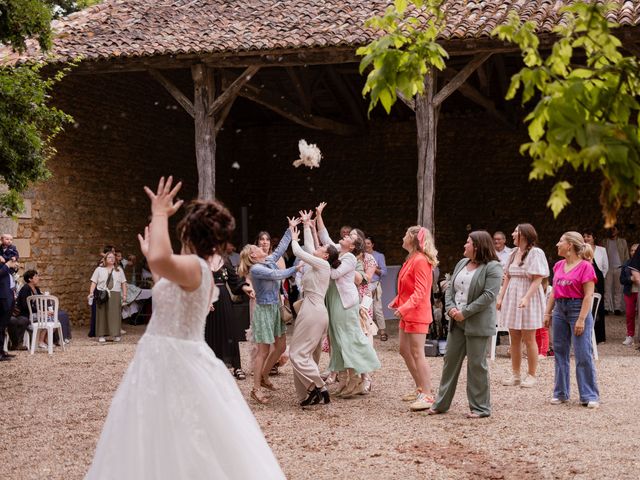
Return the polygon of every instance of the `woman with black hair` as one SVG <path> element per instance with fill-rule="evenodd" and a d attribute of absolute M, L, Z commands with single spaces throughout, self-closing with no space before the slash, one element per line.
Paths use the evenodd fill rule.
<path fill-rule="evenodd" d="M 302 279 L 304 295 L 296 321 L 293 335 L 290 341 L 290 359 L 294 374 L 294 383 L 301 406 L 320 403 L 330 403 L 330 398 L 324 382 L 321 377 L 318 365 L 321 341 L 327 329 L 329 319 L 327 309 L 325 305 L 325 296 L 329 285 L 331 268 L 337 268 L 340 264 L 337 249 L 332 245 L 315 247 L 310 225 L 311 212 L 301 211 L 301 216 L 304 226 L 304 243 L 302 248 L 298 243 L 299 233 L 297 229 L 292 229 L 292 246 L 294 255 L 305 264 Z"/>
<path fill-rule="evenodd" d="M 502 267 L 497 257 L 492 241 L 492 237 L 485 231 L 475 231 L 470 233 L 464 248 L 464 258 L 457 263 L 445 293 L 446 310 L 451 320 L 441 380 L 436 400 L 429 411 L 429 414 L 447 413 L 454 396 L 460 371 L 465 357 L 467 358 L 467 394 L 470 410 L 467 418 L 477 418 L 486 417 L 491 414 L 489 372 L 486 358 L 490 337 L 496 334 L 496 300 L 503 274 Z"/>
<path fill-rule="evenodd" d="M 258 478 L 281 479 L 285 478 L 258 425 L 228 370 L 205 343 L 203 336 L 205 319 L 212 303 L 218 298 L 218 289 L 213 283 L 207 259 L 231 237 L 235 223 L 229 211 L 218 201 L 194 201 L 187 207 L 185 217 L 177 226 L 183 250 L 180 254 L 173 254 L 168 229 L 169 217 L 175 214 L 183 202 L 174 200 L 182 183 L 172 188 L 172 176 L 166 181 L 161 177 L 156 193 L 145 187 L 145 191 L 151 200 L 152 220 L 139 240 L 142 253 L 146 256 L 155 279 L 153 315 L 111 405 L 87 480 L 111 478 L 138 480 L 233 478 Z"/>

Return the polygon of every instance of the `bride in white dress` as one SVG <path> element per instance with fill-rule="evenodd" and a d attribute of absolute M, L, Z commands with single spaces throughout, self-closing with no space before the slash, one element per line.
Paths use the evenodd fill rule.
<path fill-rule="evenodd" d="M 212 252 L 229 238 L 234 226 L 233 217 L 223 205 L 214 201 L 195 201 L 188 207 L 185 217 L 178 226 L 183 246 L 181 255 L 173 255 L 168 230 L 168 218 L 180 208 L 182 201 L 173 202 L 181 183 L 172 188 L 172 176 L 166 181 L 161 177 L 156 194 L 145 186 L 145 191 L 151 200 L 152 220 L 143 237 L 139 235 L 141 249 L 157 279 L 153 291 L 154 311 L 146 332 L 138 343 L 135 355 L 113 399 L 87 479 L 136 479 L 281 479 L 285 478 L 257 423 L 226 366 L 216 357 L 204 340 L 205 319 L 217 294 L 206 259 Z"/>

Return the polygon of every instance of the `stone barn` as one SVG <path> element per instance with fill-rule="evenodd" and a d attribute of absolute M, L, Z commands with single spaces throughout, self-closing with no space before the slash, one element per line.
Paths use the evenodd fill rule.
<path fill-rule="evenodd" d="M 443 272 L 449 270 L 460 257 L 469 229 L 504 230 L 508 235 L 518 222 L 530 222 L 537 227 L 543 247 L 553 259 L 553 246 L 563 230 L 578 228 L 601 228 L 598 175 L 574 174 L 571 205 L 555 221 L 545 205 L 552 182 L 528 182 L 529 163 L 517 150 L 527 139 L 521 106 L 503 100 L 511 75 L 521 67 L 519 53 L 490 37 L 490 33 L 514 8 L 524 19 L 537 21 L 543 40 L 550 41 L 550 31 L 560 20 L 557 1 L 451 0 L 446 3 L 448 23 L 441 42 L 451 56 L 447 69 L 428 81 L 425 96 L 395 105 L 389 116 L 377 107 L 369 117 L 355 49 L 373 39 L 376 33 L 363 27 L 366 19 L 385 10 L 391 0 L 247 0 L 241 3 L 224 0 L 105 0 L 100 4 L 56 22 L 52 66 L 80 57 L 81 61 L 56 89 L 54 102 L 75 120 L 57 140 L 58 155 L 48 164 L 53 178 L 34 187 L 27 195 L 27 207 L 18 220 L 0 219 L 1 230 L 13 233 L 27 267 L 37 267 L 47 289 L 58 296 L 76 324 L 87 324 L 89 311 L 86 302 L 90 277 L 103 244 L 116 244 L 126 253 L 139 253 L 136 236 L 145 227 L 150 209 L 142 185 L 154 185 L 160 175 L 172 174 L 184 181 L 182 199 L 214 195 L 228 205 L 238 220 L 236 244 L 251 241 L 260 229 L 280 236 L 286 225 L 285 217 L 327 200 L 326 221 L 334 234 L 342 224 L 357 226 L 373 236 L 391 264 L 400 264 L 404 257 L 401 245 L 405 229 L 418 221 L 434 229 Z M 635 54 L 640 3 L 618 0 L 610 17 L 619 23 L 624 46 Z M 293 168 L 299 138 L 318 145 L 324 155 L 320 169 Z M 636 211 L 623 211 L 621 217 L 622 233 L 630 240 L 640 240 Z M 40 54 L 32 45 L 27 54 L 34 58 Z"/>

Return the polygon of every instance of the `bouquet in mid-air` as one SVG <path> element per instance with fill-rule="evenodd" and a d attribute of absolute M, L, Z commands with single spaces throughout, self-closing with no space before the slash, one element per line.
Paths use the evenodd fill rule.
<path fill-rule="evenodd" d="M 300 153 L 300 158 L 293 162 L 293 166 L 297 168 L 302 165 L 306 166 L 310 168 L 318 168 L 322 159 L 322 155 L 317 145 L 313 144 L 309 144 L 303 139 L 301 139 L 298 144 Z"/>

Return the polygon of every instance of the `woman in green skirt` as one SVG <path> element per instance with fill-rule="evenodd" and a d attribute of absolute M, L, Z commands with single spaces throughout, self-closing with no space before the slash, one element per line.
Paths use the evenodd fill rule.
<path fill-rule="evenodd" d="M 89 295 L 90 301 L 93 301 L 96 289 L 100 291 L 107 291 L 107 298 L 106 302 L 96 305 L 96 334 L 99 338 L 99 343 L 106 343 L 106 336 L 111 336 L 116 343 L 120 341 L 122 318 L 121 311 L 123 302 L 126 299 L 127 289 L 126 279 L 123 271 L 116 263 L 115 254 L 110 252 L 105 255 L 104 260 L 104 265 L 96 268 L 91 278 L 91 282 Z"/>

